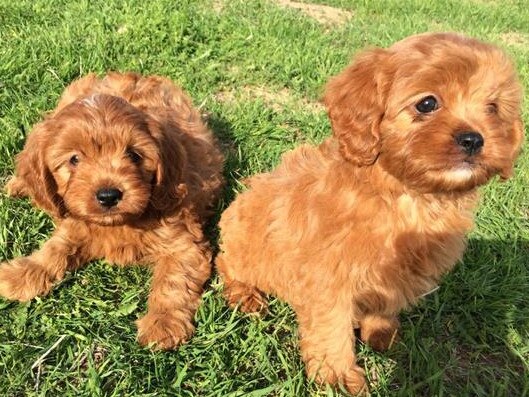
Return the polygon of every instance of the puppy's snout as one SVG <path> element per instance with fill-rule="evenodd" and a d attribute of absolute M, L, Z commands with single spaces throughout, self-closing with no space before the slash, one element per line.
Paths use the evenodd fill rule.
<path fill-rule="evenodd" d="M 469 155 L 474 155 L 480 152 L 484 144 L 484 140 L 482 135 L 478 132 L 470 131 L 469 132 L 465 131 L 465 132 L 458 133 L 455 137 L 455 141 L 457 145 L 461 148 L 463 152 Z"/>
<path fill-rule="evenodd" d="M 110 208 L 116 205 L 120 201 L 123 196 L 123 192 L 118 189 L 112 188 L 101 188 L 96 193 L 96 197 L 98 201 L 102 206 Z"/>

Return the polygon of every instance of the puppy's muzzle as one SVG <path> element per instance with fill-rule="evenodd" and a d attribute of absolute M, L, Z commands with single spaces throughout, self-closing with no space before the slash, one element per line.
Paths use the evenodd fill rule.
<path fill-rule="evenodd" d="M 481 150 L 484 144 L 484 140 L 482 135 L 480 133 L 472 131 L 469 132 L 465 131 L 466 132 L 461 132 L 457 134 L 454 139 L 456 143 L 466 155 L 472 156 L 478 154 Z"/>
<path fill-rule="evenodd" d="M 118 204 L 118 202 L 122 199 L 123 195 L 122 191 L 118 189 L 114 188 L 101 188 L 96 193 L 96 197 L 98 201 L 103 207 L 110 208 Z"/>

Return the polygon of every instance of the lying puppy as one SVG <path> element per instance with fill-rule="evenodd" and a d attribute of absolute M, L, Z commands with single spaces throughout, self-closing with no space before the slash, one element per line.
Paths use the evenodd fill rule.
<path fill-rule="evenodd" d="M 52 216 L 57 226 L 52 236 L 38 251 L 27 257 L 21 257 L 0 265 L 0 295 L 13 300 L 26 301 L 50 291 L 54 282 L 61 279 L 67 270 L 76 268 L 93 259 L 102 258 L 120 265 L 141 263 L 153 265 L 153 275 L 147 315 L 137 321 L 139 342 L 144 345 L 153 343 L 159 348 L 167 349 L 174 348 L 189 338 L 194 330 L 193 317 L 199 303 L 203 285 L 210 275 L 211 250 L 202 232 L 202 226 L 221 190 L 223 158 L 211 134 L 186 95 L 170 81 L 161 77 L 144 77 L 131 73 L 111 73 L 102 79 L 90 74 L 67 87 L 56 109 L 32 130 L 22 152 L 17 156 L 15 176 L 6 185 L 10 196 L 29 196 L 37 206 Z"/>
<path fill-rule="evenodd" d="M 390 346 L 398 328 L 397 314 L 436 286 L 440 278 L 463 256 L 466 234 L 473 226 L 473 213 L 477 200 L 476 188 L 498 174 L 502 179 L 509 178 L 523 138 L 523 127 L 520 118 L 521 91 L 511 62 L 501 50 L 491 45 L 452 33 L 414 35 L 386 49 L 372 49 L 358 55 L 350 66 L 328 83 L 325 96 L 334 136 L 317 147 L 304 145 L 285 155 L 276 170 L 251 178 L 248 190 L 240 194 L 223 215 L 221 221 L 221 251 L 217 263 L 229 304 L 249 313 L 265 308 L 263 293 L 273 294 L 293 305 L 299 324 L 301 353 L 309 375 L 321 382 L 342 383 L 352 394 L 366 391 L 364 372 L 355 362 L 353 327 L 360 328 L 360 338 L 376 349 L 384 350 Z"/>

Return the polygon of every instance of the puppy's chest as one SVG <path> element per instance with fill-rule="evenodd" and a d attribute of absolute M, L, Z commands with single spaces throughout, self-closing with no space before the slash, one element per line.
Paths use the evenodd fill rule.
<path fill-rule="evenodd" d="M 403 194 L 393 204 L 389 218 L 392 222 L 394 226 L 390 227 L 397 233 L 414 233 L 418 235 L 443 236 L 449 234 L 455 234 L 460 235 L 465 233 L 470 230 L 473 224 L 473 211 L 475 204 L 473 196 L 466 197 L 458 200 L 453 200 L 445 199 L 443 200 L 420 196 L 414 197 Z"/>
<path fill-rule="evenodd" d="M 387 254 L 387 262 L 402 272 L 407 273 L 410 278 L 423 277 L 437 279 L 454 265 L 461 257 L 466 245 L 466 234 L 472 227 L 472 214 L 469 208 L 456 202 L 445 202 L 414 199 L 408 196 L 404 196 L 397 200 L 393 221 L 394 225 L 388 232 L 386 242 Z"/>
<path fill-rule="evenodd" d="M 397 202 L 391 213 L 380 214 L 378 221 L 384 223 L 373 238 L 381 243 L 378 250 L 373 250 L 372 262 L 366 265 L 372 271 L 366 272 L 364 266 L 361 272 L 354 272 L 353 282 L 356 305 L 368 311 L 383 312 L 396 312 L 413 303 L 436 286 L 441 276 L 450 270 L 462 256 L 466 245 L 465 233 L 472 227 L 472 215 L 456 204 L 415 202 L 407 197 L 402 201 Z"/>
<path fill-rule="evenodd" d="M 144 232 L 140 230 L 131 228 L 116 228 L 98 228 L 92 231 L 93 235 L 89 239 L 89 249 L 94 258 L 103 258 L 111 263 L 124 266 L 125 265 L 141 262 L 145 255 L 145 249 L 142 236 Z"/>

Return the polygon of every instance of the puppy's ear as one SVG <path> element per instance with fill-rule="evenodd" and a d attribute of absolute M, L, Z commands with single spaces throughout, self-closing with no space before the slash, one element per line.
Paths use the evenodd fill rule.
<path fill-rule="evenodd" d="M 184 181 L 184 167 L 187 160 L 185 150 L 174 134 L 169 134 L 165 133 L 164 128 L 159 122 L 149 117 L 147 122 L 150 133 L 155 139 L 158 145 L 159 151 L 159 159 L 155 175 L 154 188 L 151 203 L 154 208 L 162 211 L 173 208 L 181 202 L 187 194 L 187 187 Z M 169 128 L 176 128 L 176 126 L 172 126 Z"/>
<path fill-rule="evenodd" d="M 16 160 L 15 176 L 17 183 L 24 193 L 27 193 L 37 206 L 55 217 L 63 217 L 65 212 L 62 200 L 57 191 L 57 185 L 50 170 L 46 164 L 45 157 L 46 152 L 54 135 L 53 120 L 46 120 L 36 125 L 28 136 L 23 151 L 17 155 Z"/>
<path fill-rule="evenodd" d="M 508 164 L 500 170 L 500 179 L 505 180 L 512 176 L 513 172 L 514 163 L 520 152 L 521 146 L 523 142 L 524 138 L 524 126 L 520 116 L 513 124 L 511 135 L 512 142 L 511 144 L 513 148 Z"/>
<path fill-rule="evenodd" d="M 331 79 L 326 88 L 324 99 L 331 122 L 334 136 L 338 139 L 341 153 L 346 159 L 359 166 L 369 165 L 375 162 L 379 152 L 379 125 L 384 113 L 384 107 L 390 82 L 387 61 L 390 52 L 382 49 L 372 49 L 358 55 L 354 60 L 342 73 Z"/>

